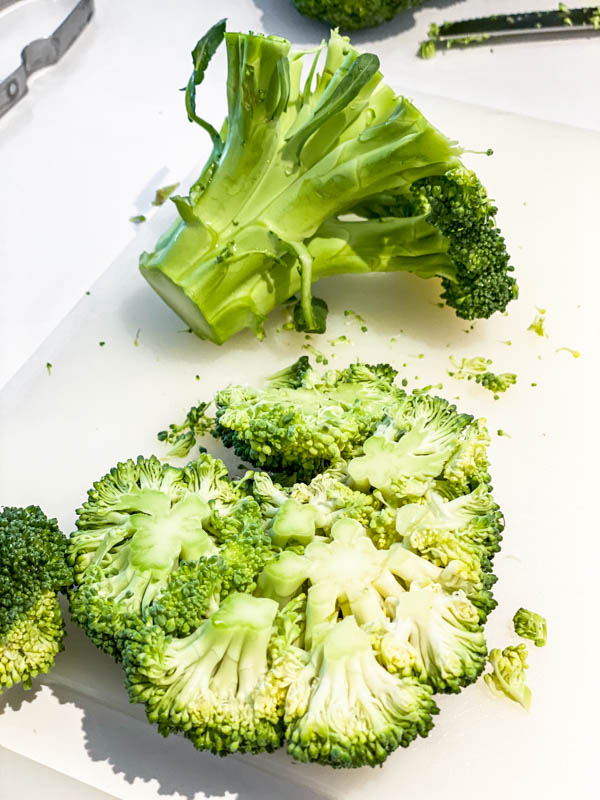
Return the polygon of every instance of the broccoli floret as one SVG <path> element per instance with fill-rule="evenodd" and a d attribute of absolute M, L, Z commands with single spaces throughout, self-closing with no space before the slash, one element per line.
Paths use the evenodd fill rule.
<path fill-rule="evenodd" d="M 364 525 L 370 526 L 373 515 L 380 509 L 380 504 L 373 495 L 353 490 L 343 482 L 334 468 L 317 475 L 309 484 L 297 483 L 286 489 L 275 485 L 267 473 L 258 473 L 254 474 L 254 492 L 266 517 L 272 520 L 272 531 L 284 505 L 290 511 L 295 508 L 301 509 L 306 507 L 303 541 L 299 544 L 307 544 L 314 536 L 317 528 L 321 533 L 328 533 L 336 520 L 345 517 L 356 519 Z M 289 535 L 285 535 L 286 541 L 289 541 Z"/>
<path fill-rule="evenodd" d="M 240 498 L 241 491 L 229 481 L 224 463 L 207 455 L 202 456 L 181 469 L 165 465 L 153 457 L 120 463 L 94 485 L 78 514 L 77 528 L 68 542 L 68 561 L 74 568 L 75 585 L 70 594 L 70 606 L 73 617 L 99 647 L 118 657 L 119 649 L 117 638 L 123 628 L 140 624 L 153 601 L 182 561 L 192 561 L 218 553 L 216 541 L 204 528 L 213 511 L 226 515 Z"/>
<path fill-rule="evenodd" d="M 483 357 L 465 358 L 460 359 L 453 357 L 449 357 L 454 369 L 447 371 L 449 375 L 458 379 L 474 380 L 479 384 L 493 393 L 495 399 L 498 399 L 499 393 L 505 392 L 510 386 L 515 384 L 517 380 L 517 376 L 513 373 L 506 373 L 496 374 L 489 370 L 492 361 Z"/>
<path fill-rule="evenodd" d="M 167 430 L 160 431 L 157 435 L 158 440 L 173 445 L 167 456 L 182 458 L 188 455 L 198 438 L 212 431 L 214 424 L 214 420 L 206 414 L 206 410 L 210 406 L 210 402 L 200 402 L 189 410 L 183 423 L 179 425 L 174 423 L 170 424 Z"/>
<path fill-rule="evenodd" d="M 491 479 L 489 472 L 489 460 L 487 454 L 487 448 L 490 443 L 489 433 L 486 427 L 485 419 L 480 418 L 473 421 L 466 429 L 462 440 L 454 453 L 445 465 L 442 477 L 445 484 L 437 483 L 437 488 L 452 496 L 468 493 L 482 484 L 489 484 Z"/>
<path fill-rule="evenodd" d="M 65 561 L 66 539 L 60 531 L 55 519 L 48 519 L 37 505 L 24 508 L 4 507 L 0 513 L 0 692 L 18 682 L 27 689 L 31 688 L 33 678 L 39 674 L 48 672 L 54 663 L 55 657 L 63 648 L 64 626 L 57 593 L 65 590 L 72 580 L 72 572 Z"/>
<path fill-rule="evenodd" d="M 537 647 L 545 646 L 547 638 L 547 623 L 545 618 L 538 614 L 521 607 L 514 615 L 513 620 L 514 630 L 520 637 L 532 640 Z"/>
<path fill-rule="evenodd" d="M 487 658 L 487 647 L 477 611 L 461 590 L 449 594 L 438 584 L 430 584 L 420 588 L 412 588 L 399 596 L 388 599 L 385 609 L 392 620 L 376 633 L 377 650 L 381 661 L 390 672 L 396 672 L 403 677 L 415 677 L 431 686 L 436 691 L 455 692 L 475 681 L 484 669 Z"/>
<path fill-rule="evenodd" d="M 216 393 L 216 435 L 241 458 L 263 469 L 295 475 L 298 479 L 309 480 L 331 464 L 359 453 L 362 443 L 375 429 L 388 409 L 405 397 L 405 393 L 393 384 L 393 370 L 387 371 L 380 365 L 373 367 L 361 363 L 342 371 L 330 370 L 319 378 L 304 357 L 260 390 L 244 386 L 233 386 Z"/>
<path fill-rule="evenodd" d="M 253 593 L 258 575 L 275 554 L 269 537 L 264 530 L 258 507 L 252 499 L 246 498 L 239 503 L 227 517 L 222 517 L 223 523 L 218 533 L 219 547 L 217 553 L 197 560 L 182 562 L 176 572 L 171 574 L 165 587 L 148 610 L 148 617 L 171 635 L 186 636 L 193 632 L 203 620 L 216 610 L 224 599 L 233 592 Z"/>
<path fill-rule="evenodd" d="M 484 680 L 493 693 L 499 696 L 503 695 L 521 704 L 524 708 L 529 709 L 531 704 L 531 691 L 526 684 L 527 649 L 524 643 L 516 646 L 507 646 L 504 650 L 494 649 L 489 653 L 489 661 L 492 667 L 492 672 L 484 674 Z"/>
<path fill-rule="evenodd" d="M 485 568 L 489 567 L 493 555 L 500 550 L 504 520 L 486 485 L 482 484 L 470 493 L 451 500 L 446 500 L 433 490 L 426 493 L 423 502 L 404 505 L 396 513 L 396 529 L 407 547 L 443 567 L 455 559 L 466 560 L 474 556 Z"/>
<path fill-rule="evenodd" d="M 295 7 L 304 15 L 325 22 L 331 27 L 346 30 L 354 30 L 377 26 L 392 19 L 397 13 L 420 6 L 426 0 L 293 0 Z"/>
<path fill-rule="evenodd" d="M 380 490 L 385 499 L 391 502 L 397 499 L 413 495 L 422 495 L 442 472 L 445 465 L 461 443 L 463 432 L 473 419 L 470 415 L 456 413 L 456 408 L 443 399 L 427 395 L 415 394 L 402 403 L 363 445 L 364 454 L 351 460 L 348 465 L 348 472 L 357 488 L 366 491 L 370 486 Z"/>
<path fill-rule="evenodd" d="M 141 255 L 140 268 L 145 278 L 198 336 L 220 344 L 242 329 L 250 328 L 261 338 L 268 313 L 297 293 L 301 295 L 294 316 L 300 330 L 323 332 L 327 305 L 312 296 L 311 283 L 335 274 L 401 270 L 442 279 L 443 297 L 461 318 L 474 319 L 502 311 L 517 292 L 503 238 L 494 224 L 496 210 L 475 175 L 460 164 L 461 148 L 432 126 L 418 109 L 383 83 L 377 55 L 358 52 L 334 30 L 328 44 L 311 51 L 291 52 L 289 41 L 275 36 L 227 33 L 220 22 L 194 48 L 194 74 L 186 93 L 187 116 L 210 132 L 214 146 L 209 162 L 187 197 L 173 198 L 181 218 L 159 239 L 154 252 Z M 209 59 L 197 70 L 197 54 L 213 52 L 224 37 L 228 54 L 228 114 L 222 137 L 195 114 L 195 91 Z M 376 219 L 342 220 L 348 212 Z M 313 59 L 307 78 L 302 61 Z"/>
<path fill-rule="evenodd" d="M 268 649 L 278 608 L 276 602 L 242 593 L 235 593 L 230 595 L 208 620 L 203 621 L 191 635 L 184 638 L 171 638 L 159 626 L 150 626 L 138 631 L 128 631 L 123 660 L 126 672 L 126 684 L 131 701 L 145 703 L 148 720 L 157 724 L 160 732 L 165 736 L 172 732 L 184 732 L 196 747 L 221 755 L 236 752 L 273 751 L 281 745 L 283 733 L 281 719 L 282 709 L 272 706 L 262 691 L 269 672 Z"/>
<path fill-rule="evenodd" d="M 300 671 L 288 690 L 285 708 L 286 737 L 288 741 L 288 753 L 301 762 L 315 761 L 335 767 L 375 766 L 382 763 L 390 752 L 401 746 L 406 746 L 419 735 L 426 736 L 433 725 L 431 717 L 439 711 L 431 697 L 431 689 L 413 680 L 397 678 L 378 663 L 366 632 L 361 629 L 352 615 L 337 624 L 322 626 L 309 663 Z"/>
<path fill-rule="evenodd" d="M 309 581 L 304 641 L 306 647 L 312 648 L 320 625 L 337 621 L 339 616 L 353 615 L 359 625 L 375 634 L 378 641 L 385 635 L 389 644 L 396 638 L 396 649 L 402 648 L 402 629 L 408 634 L 406 617 L 413 615 L 415 627 L 410 637 L 421 650 L 411 675 L 428 684 L 438 691 L 458 691 L 460 686 L 470 683 L 483 669 L 487 651 L 477 610 L 460 588 L 469 586 L 454 561 L 445 570 L 408 551 L 400 544 L 395 544 L 388 550 L 377 550 L 360 524 L 354 520 L 342 519 L 335 523 L 331 532 L 331 539 L 316 539 L 300 554 L 287 551 L 266 566 L 258 581 L 258 594 L 276 599 L 282 607 Z M 384 664 L 391 664 L 396 672 L 400 659 L 382 657 Z M 418 594 L 426 586 L 432 586 L 430 594 Z M 391 644 L 389 648 L 380 652 L 393 652 Z"/>

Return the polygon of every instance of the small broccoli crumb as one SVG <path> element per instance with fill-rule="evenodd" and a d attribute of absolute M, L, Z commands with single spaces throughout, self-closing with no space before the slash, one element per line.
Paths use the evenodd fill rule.
<path fill-rule="evenodd" d="M 214 429 L 215 420 L 205 414 L 211 402 L 201 402 L 196 406 L 192 406 L 188 412 L 183 423 L 179 425 L 175 424 L 170 424 L 167 430 L 160 431 L 157 435 L 158 440 L 173 445 L 167 456 L 172 457 L 186 457 L 199 438 Z"/>
<path fill-rule="evenodd" d="M 355 311 L 350 309 L 346 309 L 343 313 L 344 313 L 344 317 L 350 318 L 352 320 L 362 325 L 366 325 L 366 320 L 358 313 Z"/>
<path fill-rule="evenodd" d="M 135 348 L 139 346 L 139 336 L 141 332 L 141 329 L 138 329 L 136 332 L 133 344 L 134 344 Z"/>
<path fill-rule="evenodd" d="M 502 429 L 498 429 L 497 431 L 497 435 L 500 437 L 512 438 L 512 436 Z"/>
<path fill-rule="evenodd" d="M 504 345 L 510 346 L 512 345 L 512 341 L 510 340 L 503 340 L 505 341 L 501 341 L 501 343 L 506 344 Z"/>
<path fill-rule="evenodd" d="M 393 344 L 397 342 L 397 338 L 395 337 L 391 337 L 389 342 Z"/>
<path fill-rule="evenodd" d="M 563 24 L 567 26 L 572 26 L 573 22 L 570 16 L 570 11 L 568 7 L 564 2 L 560 2 L 558 6 L 558 10 L 562 18 Z"/>
<path fill-rule="evenodd" d="M 164 204 L 171 194 L 176 190 L 180 183 L 176 183 L 174 184 L 168 185 L 160 188 L 156 190 L 155 197 L 151 204 L 155 206 L 160 206 Z"/>
<path fill-rule="evenodd" d="M 325 354 L 315 348 L 310 344 L 304 344 L 302 348 L 312 354 L 317 362 L 324 365 L 328 365 L 328 359 Z"/>
<path fill-rule="evenodd" d="M 436 52 L 436 44 L 434 40 L 429 39 L 422 42 L 419 47 L 418 54 L 420 58 L 428 60 L 434 57 Z"/>
<path fill-rule="evenodd" d="M 89 296 L 91 294 L 90 291 L 86 291 L 85 294 L 87 296 Z"/>
<path fill-rule="evenodd" d="M 450 376 L 459 379 L 475 380 L 479 384 L 490 391 L 494 393 L 494 399 L 499 399 L 499 393 L 505 392 L 510 386 L 515 384 L 517 380 L 516 374 L 512 373 L 506 373 L 496 374 L 488 369 L 492 364 L 492 360 L 481 357 L 465 358 L 460 359 L 451 355 L 450 359 L 452 366 L 457 369 L 447 371 Z"/>
<path fill-rule="evenodd" d="M 401 385 L 404 387 L 408 386 L 408 380 L 405 378 L 403 378 L 401 382 Z"/>
<path fill-rule="evenodd" d="M 49 376 L 50 374 L 51 376 L 52 367 L 53 367 L 52 363 L 48 362 L 46 364 L 46 368 Z"/>
<path fill-rule="evenodd" d="M 365 333 L 369 330 L 368 329 L 366 325 L 362 325 L 364 326 L 361 326 L 361 330 L 364 334 Z"/>
<path fill-rule="evenodd" d="M 329 344 L 333 347 L 334 347 L 340 344 L 352 344 L 351 340 L 346 336 L 345 335 L 341 335 L 336 338 L 329 341 Z"/>
<path fill-rule="evenodd" d="M 531 387 L 537 387 L 537 382 L 532 382 L 531 385 Z"/>
<path fill-rule="evenodd" d="M 99 341 L 99 345 L 100 347 L 104 347 L 105 345 L 105 341 Z"/>
<path fill-rule="evenodd" d="M 520 637 L 532 640 L 537 647 L 545 646 L 547 639 L 547 623 L 545 617 L 521 607 L 514 615 L 513 620 L 514 630 Z"/>
<path fill-rule="evenodd" d="M 546 309 L 541 308 L 537 308 L 538 313 L 534 318 L 534 319 L 527 329 L 532 331 L 541 337 L 546 337 L 548 336 L 545 330 L 545 321 Z"/>
<path fill-rule="evenodd" d="M 567 347 L 559 347 L 561 348 L 557 348 L 556 352 L 559 352 L 564 351 L 568 352 L 575 358 L 579 358 L 581 355 L 580 351 Z"/>
<path fill-rule="evenodd" d="M 139 224 L 144 222 L 146 221 L 146 217 L 145 216 L 140 214 L 140 215 L 133 216 L 129 218 L 129 221 L 135 224 Z"/>

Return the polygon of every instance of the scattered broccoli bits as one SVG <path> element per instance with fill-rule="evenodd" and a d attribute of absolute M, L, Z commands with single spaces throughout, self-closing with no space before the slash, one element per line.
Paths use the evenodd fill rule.
<path fill-rule="evenodd" d="M 498 399 L 500 393 L 505 392 L 510 386 L 515 384 L 517 380 L 516 374 L 512 373 L 506 373 L 496 374 L 488 369 L 492 364 L 491 359 L 487 359 L 482 357 L 462 358 L 451 356 L 450 359 L 453 369 L 448 371 L 449 376 L 459 379 L 473 380 L 493 393 L 495 399 Z"/>
<path fill-rule="evenodd" d="M 522 705 L 525 709 L 529 709 L 531 704 L 531 691 L 526 684 L 527 650 L 525 643 L 514 646 L 507 646 L 504 650 L 492 649 L 489 655 L 489 662 L 492 667 L 492 671 L 484 675 L 484 680 L 493 693 L 499 696 L 505 696 Z"/>
<path fill-rule="evenodd" d="M 463 319 L 488 318 L 518 295 L 504 240 L 496 225 L 496 209 L 476 175 L 461 163 L 462 148 L 435 128 L 410 101 L 384 84 L 376 54 L 360 53 L 336 31 L 317 50 L 292 51 L 289 41 L 277 36 L 225 32 L 225 22 L 219 22 L 198 42 L 193 52 L 194 69 L 186 90 L 187 117 L 208 132 L 214 145 L 209 160 L 187 196 L 173 196 L 180 217 L 158 241 L 154 251 L 141 254 L 140 270 L 149 283 L 199 337 L 221 344 L 246 327 L 262 339 L 266 319 L 273 309 L 299 294 L 290 324 L 300 331 L 322 333 L 326 329 L 327 303 L 311 294 L 313 282 L 342 273 L 406 271 L 423 278 L 441 278 L 443 300 Z M 220 133 L 196 113 L 196 92 L 212 56 L 224 39 L 228 56 L 228 115 Z"/>
<path fill-rule="evenodd" d="M 514 615 L 513 620 L 514 630 L 520 637 L 532 640 L 537 647 L 545 646 L 547 638 L 547 626 L 546 619 L 538 614 L 521 607 Z"/>
<path fill-rule="evenodd" d="M 71 583 L 72 573 L 65 560 L 66 539 L 60 531 L 55 519 L 48 519 L 38 506 L 29 506 L 25 508 L 4 507 L 0 514 L 0 691 L 17 683 L 22 683 L 25 688 L 31 688 L 33 677 L 50 670 L 58 653 L 63 649 L 64 625 L 57 595 Z"/>
<path fill-rule="evenodd" d="M 70 595 L 72 615 L 96 644 L 123 664 L 130 700 L 145 704 L 147 716 L 163 735 L 180 732 L 198 748 L 218 754 L 270 752 L 284 745 L 295 760 L 343 768 L 381 765 L 392 751 L 428 734 L 438 710 L 435 693 L 458 693 L 483 674 L 488 654 L 483 624 L 495 606 L 493 560 L 501 545 L 504 518 L 491 493 L 487 448 L 490 439 L 484 421 L 462 413 L 445 400 L 419 390 L 409 394 L 395 383 L 396 372 L 390 365 L 357 363 L 318 375 L 305 356 L 265 381 L 263 389 L 233 385 L 217 393 L 215 435 L 258 469 L 233 480 L 221 462 L 205 453 L 179 469 L 151 457 L 123 462 L 95 483 L 81 509 L 67 552 L 75 576 Z M 175 441 L 185 426 L 170 429 Z M 517 693 L 505 667 L 500 672 Z"/>

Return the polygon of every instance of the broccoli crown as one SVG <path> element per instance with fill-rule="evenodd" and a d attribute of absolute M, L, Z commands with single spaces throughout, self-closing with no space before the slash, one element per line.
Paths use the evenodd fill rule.
<path fill-rule="evenodd" d="M 293 0 L 295 7 L 305 16 L 317 19 L 333 27 L 338 27 L 344 30 L 354 30 L 377 26 L 392 19 L 399 12 L 423 5 L 424 0 Z"/>
<path fill-rule="evenodd" d="M 298 479 L 308 480 L 331 464 L 355 454 L 364 440 L 374 429 L 392 404 L 405 396 L 404 392 L 393 384 L 393 370 L 386 372 L 381 366 L 359 365 L 340 371 L 331 370 L 319 379 L 304 357 L 285 372 L 285 379 L 280 372 L 262 391 L 244 386 L 233 386 L 216 393 L 216 434 L 226 446 L 233 447 L 238 456 L 261 468 L 276 472 L 295 473 Z"/>
<path fill-rule="evenodd" d="M 492 667 L 492 671 L 484 675 L 485 682 L 495 695 L 507 697 L 522 705 L 525 709 L 529 709 L 531 704 L 531 691 L 526 684 L 527 650 L 525 643 L 514 646 L 507 646 L 504 650 L 496 649 L 490 650 L 489 661 Z"/>
<path fill-rule="evenodd" d="M 124 661 L 127 677 L 127 687 L 132 700 L 145 702 L 148 719 L 157 724 L 162 733 L 181 731 L 199 748 L 221 755 L 236 752 L 272 751 L 280 746 L 282 738 L 281 711 L 264 702 L 261 691 L 269 670 L 268 649 L 278 605 L 271 600 L 251 597 L 247 594 L 233 593 L 227 597 L 220 607 L 189 636 L 180 639 L 168 637 L 160 627 L 154 626 L 130 633 L 124 648 Z"/>
<path fill-rule="evenodd" d="M 0 690 L 20 682 L 27 688 L 31 688 L 31 681 L 37 674 L 46 672 L 52 667 L 56 655 L 62 648 L 64 625 L 56 593 L 65 589 L 72 582 L 72 572 L 65 561 L 66 539 L 60 531 L 55 519 L 48 519 L 38 506 L 29 506 L 25 508 L 5 507 L 0 513 Z"/>
<path fill-rule="evenodd" d="M 173 197 L 181 218 L 160 238 L 153 253 L 143 253 L 140 260 L 141 273 L 196 334 L 219 344 L 246 327 L 262 338 L 266 317 L 275 307 L 300 293 L 293 317 L 298 330 L 323 333 L 326 325 L 327 303 L 312 296 L 312 283 L 335 274 L 404 270 L 425 278 L 442 277 L 443 296 L 461 318 L 489 317 L 517 295 L 503 238 L 495 225 L 496 210 L 476 176 L 461 165 L 459 146 L 431 125 L 418 109 L 383 83 L 377 55 L 357 52 L 336 30 L 317 50 L 293 52 L 288 41 L 280 37 L 226 32 L 219 22 L 200 40 L 193 52 L 194 72 L 185 95 L 188 117 L 210 133 L 214 145 L 208 164 L 187 197 Z M 228 53 L 228 116 L 220 134 L 195 113 L 195 94 L 211 56 L 223 39 Z M 372 24 L 411 2 L 322 2 L 306 0 L 302 10 L 319 14 L 326 6 L 341 25 Z M 194 431 L 188 431 L 179 443 L 184 450 Z M 348 211 L 368 218 L 347 221 Z"/>
<path fill-rule="evenodd" d="M 155 456 L 120 463 L 94 485 L 78 514 L 77 529 L 69 540 L 67 557 L 74 570 L 76 584 L 70 594 L 71 614 L 99 647 L 114 655 L 118 655 L 117 635 L 125 627 L 137 624 L 181 562 L 193 561 L 218 553 L 217 543 L 205 528 L 213 513 L 226 515 L 241 497 L 240 489 L 229 482 L 224 464 L 203 453 L 198 459 L 181 468 L 164 465 Z"/>
<path fill-rule="evenodd" d="M 197 748 L 219 753 L 271 751 L 285 743 L 293 758 L 338 767 L 376 766 L 398 747 L 428 733 L 438 710 L 432 698 L 435 693 L 454 693 L 474 682 L 484 669 L 488 652 L 482 625 L 494 606 L 492 562 L 502 539 L 503 517 L 490 491 L 486 425 L 439 398 L 418 391 L 410 395 L 395 386 L 396 371 L 388 365 L 355 364 L 318 375 L 304 357 L 268 380 L 264 388 L 230 387 L 217 395 L 217 432 L 270 471 L 249 472 L 238 481 L 229 481 L 222 464 L 206 455 L 178 470 L 150 458 L 121 464 L 95 485 L 82 509 L 68 557 L 77 571 L 71 606 L 91 637 L 123 662 L 130 699 L 145 704 L 147 716 L 164 735 L 181 731 Z M 514 656 L 500 654 L 499 676 L 517 696 L 520 682 L 511 672 Z"/>
<path fill-rule="evenodd" d="M 545 646 L 547 638 L 547 623 L 545 618 L 538 614 L 522 607 L 518 609 L 513 618 L 514 631 L 521 637 L 532 640 L 537 647 Z"/>

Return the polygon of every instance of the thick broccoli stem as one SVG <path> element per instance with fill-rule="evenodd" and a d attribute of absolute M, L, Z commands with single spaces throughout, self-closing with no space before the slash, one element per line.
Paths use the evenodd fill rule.
<path fill-rule="evenodd" d="M 155 289 L 199 336 L 220 343 L 247 326 L 260 336 L 267 313 L 301 288 L 304 318 L 311 320 L 310 283 L 317 278 L 307 242 L 327 219 L 381 192 L 405 190 L 416 180 L 442 174 L 458 164 L 458 148 L 426 121 L 421 112 L 380 84 L 376 56 L 360 55 L 334 32 L 328 50 L 325 69 L 314 91 L 301 87 L 301 58 L 285 58 L 290 44 L 279 39 L 233 34 L 226 36 L 229 59 L 229 114 L 224 152 L 206 187 L 197 187 L 189 200 L 177 200 L 182 219 L 160 240 L 154 253 L 141 255 L 140 270 Z"/>

